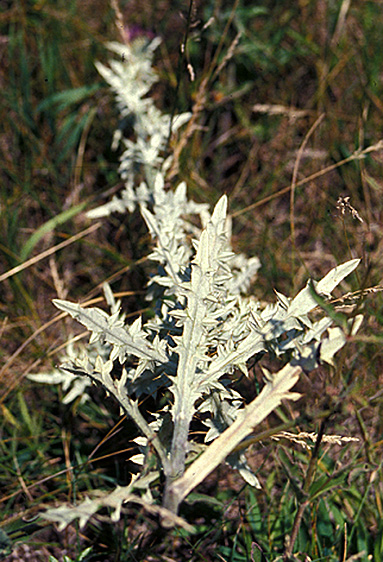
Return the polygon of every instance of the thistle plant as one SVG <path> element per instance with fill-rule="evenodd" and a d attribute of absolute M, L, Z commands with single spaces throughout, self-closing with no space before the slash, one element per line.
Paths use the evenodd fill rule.
<path fill-rule="evenodd" d="M 246 294 L 260 267 L 259 258 L 235 254 L 230 246 L 231 228 L 227 196 L 221 197 L 210 214 L 208 205 L 188 200 L 186 186 L 183 182 L 173 191 L 165 188 L 165 180 L 172 158 L 164 155 L 168 137 L 191 116 L 184 114 L 171 118 L 158 110 L 148 94 L 156 79 L 152 64 L 153 53 L 158 42 L 139 39 L 128 45 L 110 44 L 110 49 L 120 58 L 111 62 L 109 68 L 97 62 L 97 68 L 115 92 L 123 126 L 129 126 L 129 139 L 121 128 L 115 135 L 114 145 L 124 147 L 121 157 L 120 173 L 126 184 L 121 196 L 88 213 L 90 217 L 105 216 L 112 212 L 133 212 L 137 205 L 152 238 L 153 248 L 149 258 L 158 266 L 147 285 L 147 296 L 153 303 L 153 316 L 146 320 L 141 317 L 129 325 L 108 284 L 104 289 L 110 312 L 95 308 L 86 308 L 69 301 L 54 300 L 55 306 L 70 315 L 90 331 L 90 342 L 81 353 L 71 352 L 60 367 L 62 375 L 35 375 L 34 379 L 43 382 L 60 382 L 73 388 L 66 401 L 86 394 L 86 384 L 78 385 L 77 380 L 96 383 L 118 402 L 122 411 L 135 422 L 140 434 L 135 441 L 140 452 L 132 458 L 141 468 L 128 485 L 109 492 L 98 491 L 76 506 L 62 506 L 47 511 L 43 516 L 63 527 L 77 518 L 83 526 L 98 509 L 106 505 L 113 509 L 112 520 L 118 520 L 124 502 L 134 502 L 159 515 L 164 526 L 187 525 L 178 515 L 182 500 L 222 461 L 228 462 L 252 486 L 259 487 L 260 483 L 245 459 L 246 440 L 257 425 L 285 400 L 296 400 L 300 395 L 292 390 L 302 370 L 311 371 L 323 362 L 332 364 L 334 355 L 345 343 L 348 335 L 355 334 L 362 320 L 360 315 L 334 326 L 334 316 L 322 309 L 322 317 L 314 321 L 310 315 L 357 266 L 360 260 L 353 259 L 334 268 L 318 282 L 310 281 L 293 299 L 276 292 L 276 302 L 265 306 Z M 266 354 L 279 357 L 285 364 L 275 375 L 264 370 L 264 386 L 249 404 L 235 387 L 236 374 L 241 373 L 251 379 L 247 364 L 258 362 Z M 157 396 L 160 391 L 167 399 L 166 405 L 159 411 L 144 414 L 139 405 L 146 395 Z M 203 444 L 190 437 L 191 424 L 197 415 L 207 427 Z M 153 488 L 158 487 L 160 473 L 165 481 L 161 506 L 154 499 Z"/>

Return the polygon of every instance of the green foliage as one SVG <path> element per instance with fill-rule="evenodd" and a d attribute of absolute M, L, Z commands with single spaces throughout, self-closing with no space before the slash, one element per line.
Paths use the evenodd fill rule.
<path fill-rule="evenodd" d="M 12 549 L 11 548 L 11 541 L 7 534 L 1 529 L 0 530 L 0 557 L 2 558 L 10 554 Z"/>
<path fill-rule="evenodd" d="M 73 231 L 73 210 L 68 206 L 75 206 L 84 181 L 95 177 L 92 160 L 101 159 L 97 172 L 102 177 L 102 151 L 95 157 L 93 137 L 89 130 L 98 131 L 95 108 L 101 95 L 101 84 L 94 67 L 94 58 L 98 52 L 104 52 L 103 42 L 105 38 L 97 35 L 95 21 L 83 19 L 89 9 L 64 2 L 44 2 L 41 6 L 31 1 L 23 2 L 16 0 L 5 12 L 1 22 L 2 44 L 2 66 L 1 81 L 8 86 L 2 90 L 0 105 L 3 135 L 0 147 L 1 171 L 0 247 L 3 261 L 7 269 L 23 263 L 33 248 L 41 249 L 42 243 L 57 234 L 58 226 L 64 224 L 56 216 L 68 219 L 60 236 Z M 36 317 L 35 301 L 27 297 L 32 288 L 29 280 L 20 276 L 11 281 L 9 289 L 15 296 L 15 304 L 20 314 Z M 82 155 L 87 144 L 89 155 Z M 107 174 L 112 177 L 110 168 Z"/>

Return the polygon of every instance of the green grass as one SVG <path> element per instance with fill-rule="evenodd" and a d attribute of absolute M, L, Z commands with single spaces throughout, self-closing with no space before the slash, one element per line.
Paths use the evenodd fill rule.
<path fill-rule="evenodd" d="M 120 452 L 122 438 L 129 448 L 133 435 L 130 423 L 123 421 L 119 434 L 112 431 L 119 420 L 119 410 L 94 388 L 94 404 L 63 406 L 58 391 L 25 381 L 27 373 L 51 369 L 59 360 L 60 348 L 75 327 L 55 318 L 52 297 L 82 300 L 100 296 L 100 284 L 113 275 L 113 290 L 130 293 L 122 300 L 127 313 L 136 310 L 148 272 L 139 259 L 148 252 L 148 239 L 138 216 L 112 216 L 92 232 L 2 281 L 0 306 L 1 362 L 0 480 L 2 521 L 0 527 L 14 541 L 21 560 L 21 542 L 37 560 L 76 558 L 91 545 L 87 560 L 141 560 L 240 561 L 277 560 L 286 551 L 286 538 L 291 535 L 299 506 L 307 502 L 298 530 L 294 550 L 295 560 L 344 561 L 359 553 L 358 561 L 383 560 L 382 416 L 382 295 L 378 289 L 365 295 L 360 304 L 366 319 L 359 333 L 340 355 L 334 369 L 323 368 L 298 383 L 304 399 L 279 411 L 263 424 L 261 430 L 297 419 L 296 430 L 317 432 L 324 418 L 327 433 L 359 436 L 359 443 L 320 446 L 312 477 L 306 478 L 312 452 L 285 440 L 276 442 L 266 438 L 252 446 L 249 457 L 264 487 L 259 492 L 248 488 L 223 465 L 198 491 L 214 498 L 215 503 L 187 502 L 183 512 L 198 530 L 194 536 L 178 529 L 164 534 L 156 520 L 130 507 L 122 523 L 112 526 L 100 517 L 80 532 L 74 525 L 62 534 L 34 519 L 42 507 L 61 501 L 74 501 L 91 488 L 126 483 L 132 470 L 128 452 Z M 170 112 L 188 110 L 203 96 L 203 103 L 181 154 L 174 184 L 185 179 L 192 198 L 213 204 L 223 192 L 228 193 L 237 250 L 261 257 L 262 265 L 256 287 L 257 299 L 272 300 L 274 288 L 288 295 L 302 286 L 308 274 L 318 278 L 336 264 L 352 257 L 363 257 L 359 277 L 343 287 L 346 292 L 378 286 L 382 278 L 382 149 L 370 151 L 365 157 L 337 165 L 358 150 L 374 145 L 382 138 L 382 9 L 376 2 L 351 3 L 344 21 L 338 15 L 347 2 L 277 3 L 265 0 L 259 3 L 210 0 L 198 4 L 193 13 L 185 59 L 178 65 L 188 6 L 166 0 L 147 0 L 144 11 L 137 0 L 119 3 L 127 26 L 138 26 L 164 37 L 155 62 L 162 81 L 153 91 L 158 106 Z M 108 1 L 98 0 L 80 2 L 17 0 L 5 7 L 0 19 L 1 33 L 0 235 L 1 275 L 91 226 L 79 204 L 89 208 L 109 199 L 122 185 L 117 172 L 119 156 L 110 149 L 117 120 L 113 99 L 94 68 L 94 60 L 107 61 L 106 41 L 119 38 L 115 14 Z M 338 196 L 347 196 L 364 223 L 337 209 Z M 298 152 L 312 125 L 323 114 L 301 157 Z M 238 32 L 243 34 L 232 56 L 227 56 Z M 295 166 L 299 157 L 293 199 L 290 189 Z M 192 82 L 185 63 L 191 63 L 197 78 Z M 0 535 L 0 556 L 10 550 Z M 212 15 L 215 23 L 202 29 Z M 284 106 L 282 113 L 274 113 L 275 106 Z"/>

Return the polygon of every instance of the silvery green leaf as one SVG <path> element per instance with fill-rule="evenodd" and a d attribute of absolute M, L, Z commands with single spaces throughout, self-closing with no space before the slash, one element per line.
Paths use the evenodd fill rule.
<path fill-rule="evenodd" d="M 81 397 L 81 404 L 90 399 L 87 390 L 91 385 L 91 383 L 87 378 L 74 375 L 68 372 L 58 371 L 55 370 L 51 373 L 29 374 L 27 378 L 35 382 L 49 384 L 61 384 L 64 392 L 69 389 L 69 391 L 64 396 L 62 400 L 62 404 L 69 404 L 77 398 Z"/>
<path fill-rule="evenodd" d="M 255 426 L 259 423 L 285 399 L 296 400 L 301 396 L 297 393 L 289 391 L 297 383 L 301 369 L 288 364 L 275 375 L 265 375 L 265 385 L 261 392 L 237 417 L 236 421 L 229 427 L 188 467 L 183 475 L 171 483 L 164 500 L 165 504 L 179 504 L 188 494 L 197 485 L 232 452 L 235 447 L 252 432 Z"/>
<path fill-rule="evenodd" d="M 129 461 L 139 465 L 142 466 L 144 465 L 145 457 L 146 456 L 142 453 L 139 453 L 129 458 Z"/>
<path fill-rule="evenodd" d="M 112 200 L 98 207 L 91 210 L 86 213 L 87 218 L 92 219 L 96 219 L 107 216 L 115 212 L 124 213 L 128 207 L 124 201 L 115 196 L 113 196 Z"/>
<path fill-rule="evenodd" d="M 107 507 L 114 510 L 111 516 L 111 520 L 115 522 L 119 520 L 121 515 L 122 505 L 130 501 L 137 502 L 142 504 L 140 497 L 133 494 L 134 490 L 147 488 L 154 480 L 158 478 L 158 473 L 152 472 L 145 476 L 132 482 L 129 486 L 123 487 L 119 486 L 110 493 L 99 490 L 93 490 L 94 500 L 88 497 L 76 506 L 64 505 L 54 508 L 49 509 L 41 514 L 43 518 L 58 524 L 58 529 L 61 531 L 76 519 L 79 519 L 80 528 L 84 527 L 92 516 L 103 507 Z"/>
<path fill-rule="evenodd" d="M 360 261 L 360 259 L 353 259 L 334 268 L 320 281 L 314 284 L 316 290 L 319 294 L 323 294 L 329 297 L 335 287 L 356 268 Z M 303 288 L 292 301 L 288 309 L 288 314 L 291 316 L 300 316 L 306 314 L 315 308 L 317 304 L 310 292 L 310 280 L 304 289 Z"/>
<path fill-rule="evenodd" d="M 286 310 L 289 308 L 290 304 L 290 299 L 289 299 L 282 294 L 275 290 L 274 291 L 280 304 L 282 308 Z"/>
<path fill-rule="evenodd" d="M 182 335 L 174 339 L 176 346 L 173 351 L 178 355 L 177 377 L 169 377 L 172 382 L 170 389 L 174 397 L 172 412 L 174 424 L 174 430 L 170 458 L 172 474 L 177 474 L 184 469 L 187 449 L 187 437 L 191 420 L 195 410 L 195 403 L 202 394 L 204 390 L 202 382 L 204 370 L 210 361 L 208 354 L 208 332 L 204 323 L 209 314 L 210 308 L 218 305 L 209 299 L 218 288 L 215 284 L 215 277 L 219 270 L 220 264 L 220 253 L 225 250 L 226 241 L 225 234 L 225 224 L 227 204 L 227 199 L 224 195 L 216 205 L 210 221 L 202 232 L 197 251 L 191 266 L 191 281 L 182 285 L 186 298 L 186 309 L 187 315 L 184 322 Z"/>
<path fill-rule="evenodd" d="M 333 365 L 333 358 L 336 353 L 343 347 L 346 341 L 346 337 L 342 329 L 338 327 L 334 327 L 328 329 L 328 337 L 323 339 L 321 344 L 320 351 L 320 356 L 321 360 L 332 365 Z"/>
<path fill-rule="evenodd" d="M 217 357 L 212 360 L 208 368 L 206 375 L 206 380 L 209 382 L 218 376 L 222 376 L 229 371 L 230 367 L 242 365 L 251 357 L 267 349 L 263 335 L 255 330 L 252 330 L 249 335 L 240 342 L 232 352 L 229 347 L 225 352 L 221 352 Z"/>
<path fill-rule="evenodd" d="M 301 343 L 308 343 L 312 340 L 320 341 L 320 339 L 324 332 L 330 327 L 332 323 L 332 319 L 327 317 L 323 317 L 323 318 L 313 324 L 311 328 L 305 333 Z"/>
<path fill-rule="evenodd" d="M 60 532 L 76 519 L 79 519 L 80 527 L 84 527 L 89 519 L 94 515 L 101 506 L 100 504 L 93 501 L 88 498 L 86 498 L 82 503 L 77 506 L 60 505 L 59 507 L 48 509 L 46 512 L 40 513 L 41 518 L 57 523 L 58 529 Z"/>
<path fill-rule="evenodd" d="M 243 453 L 233 453 L 227 457 L 226 461 L 232 468 L 237 470 L 246 483 L 257 489 L 262 489 L 261 485 L 257 477 L 251 469 L 247 461 L 245 454 Z"/>
<path fill-rule="evenodd" d="M 323 294 L 327 296 L 330 296 L 334 288 L 346 277 L 353 271 L 354 271 L 360 262 L 360 259 L 353 259 L 332 269 L 322 280 L 318 282 L 316 286 L 316 290 L 319 294 Z"/>
<path fill-rule="evenodd" d="M 81 398 L 81 403 L 86 402 L 89 398 L 89 394 L 88 396 L 87 390 L 91 385 L 90 381 L 84 377 L 79 377 L 75 376 L 70 389 L 68 393 L 63 397 L 62 402 L 64 404 L 68 404 L 70 403 L 79 397 Z M 62 373 L 68 375 L 69 377 L 70 373 Z"/>
<path fill-rule="evenodd" d="M 312 310 L 317 305 L 310 293 L 309 281 L 306 286 L 296 295 L 288 307 L 288 314 L 291 316 L 299 316 L 303 314 L 306 314 Z"/>
<path fill-rule="evenodd" d="M 178 114 L 173 118 L 172 123 L 172 132 L 175 132 L 181 127 L 189 121 L 193 113 L 189 112 L 185 112 L 181 114 Z M 170 119 L 169 121 L 169 126 L 170 124 Z"/>
<path fill-rule="evenodd" d="M 228 202 L 227 200 L 227 196 L 223 195 L 219 200 L 215 206 L 211 219 L 211 223 L 215 226 L 218 231 L 225 234 L 225 222 L 227 211 L 227 206 Z"/>
<path fill-rule="evenodd" d="M 166 354 L 158 349 L 154 349 L 153 345 L 146 339 L 146 334 L 141 331 L 137 332 L 135 325 L 133 325 L 132 333 L 129 333 L 129 328 L 125 328 L 121 321 L 110 316 L 102 310 L 97 308 L 92 308 L 84 309 L 78 304 L 57 299 L 53 299 L 53 303 L 60 309 L 69 314 L 92 332 L 91 342 L 99 340 L 108 342 L 120 350 L 125 355 L 130 354 L 140 358 L 155 361 L 166 362 L 167 358 Z"/>
<path fill-rule="evenodd" d="M 236 418 L 239 409 L 243 407 L 244 400 L 238 392 L 229 387 L 229 379 L 221 379 L 222 384 L 216 385 L 216 389 L 212 386 L 204 401 L 199 404 L 197 409 L 200 414 L 207 413 L 211 413 L 211 418 L 204 419 L 203 424 L 210 428 L 208 433 L 205 437 L 206 444 L 211 441 L 221 434 Z"/>
<path fill-rule="evenodd" d="M 69 372 L 57 369 L 53 369 L 51 373 L 28 374 L 28 378 L 33 381 L 40 383 L 51 384 L 60 384 L 64 393 L 62 400 L 63 404 L 68 404 L 80 397 L 82 403 L 88 400 L 89 396 L 87 391 L 91 385 L 91 381 L 87 378 L 81 375 L 76 375 Z M 71 337 L 65 348 L 65 355 L 60 357 L 61 360 L 78 360 L 81 356 L 83 361 L 87 354 L 90 356 L 98 353 L 100 349 L 93 348 L 80 345 L 76 348 Z"/>
<path fill-rule="evenodd" d="M 320 350 L 320 356 L 321 360 L 332 365 L 334 364 L 333 359 L 335 354 L 343 347 L 347 340 L 346 336 L 343 330 L 340 327 L 328 328 L 328 337 L 324 338 L 321 343 Z M 358 315 L 353 319 L 347 320 L 350 327 L 351 335 L 355 335 L 357 332 L 363 320 L 363 315 Z"/>
<path fill-rule="evenodd" d="M 121 301 L 119 300 L 116 301 L 113 293 L 109 284 L 105 282 L 102 286 L 103 291 L 105 296 L 105 299 L 111 311 L 112 315 L 115 314 L 119 315 L 120 313 L 121 305 Z M 122 314 L 120 318 L 123 322 L 124 317 Z"/>
<path fill-rule="evenodd" d="M 48 384 L 62 384 L 65 391 L 76 378 L 74 375 L 70 375 L 70 373 L 65 374 L 60 371 L 54 371 L 50 373 L 28 374 L 27 377 L 28 379 L 36 382 Z"/>
<path fill-rule="evenodd" d="M 125 149 L 121 157 L 120 174 L 129 183 L 129 192 L 125 192 L 121 200 L 114 198 L 112 202 L 90 212 L 89 216 L 95 218 L 109 213 L 113 211 L 123 211 L 128 208 L 131 212 L 139 198 L 132 187 L 137 176 L 137 163 L 145 170 L 146 181 L 151 192 L 155 169 L 160 170 L 165 163 L 165 156 L 163 152 L 166 146 L 170 128 L 173 133 L 190 119 L 191 113 L 187 113 L 171 116 L 162 114 L 155 106 L 152 99 L 146 95 L 157 80 L 157 76 L 152 67 L 153 52 L 160 42 L 156 38 L 144 46 L 136 47 L 141 43 L 137 39 L 128 44 L 109 43 L 108 47 L 118 55 L 118 60 L 112 60 L 108 67 L 100 63 L 95 63 L 99 72 L 115 92 L 122 122 L 127 120 L 134 132 L 134 140 L 124 138 L 122 128 L 114 139 L 113 147 L 115 150 L 120 142 L 124 143 Z M 170 168 L 169 156 L 166 163 L 166 168 Z"/>
<path fill-rule="evenodd" d="M 222 460 L 228 457 L 247 480 L 257 486 L 257 479 L 247 465 L 243 454 L 233 455 L 231 451 L 284 399 L 295 399 L 299 396 L 291 390 L 301 369 L 313 370 L 320 360 L 330 361 L 346 340 L 346 336 L 355 332 L 361 321 L 358 317 L 348 324 L 345 316 L 340 328 L 330 328 L 335 315 L 322 304 L 322 318 L 314 322 L 308 315 L 317 304 L 310 282 L 292 299 L 276 292 L 277 302 L 265 306 L 241 295 L 248 288 L 260 265 L 258 259 L 234 254 L 231 247 L 231 221 L 227 216 L 227 197 L 221 197 L 210 216 L 208 206 L 189 201 L 185 182 L 170 190 L 167 173 L 172 164 L 172 155 L 165 154 L 170 130 L 174 131 L 189 119 L 190 113 L 172 117 L 162 114 L 148 94 L 158 78 L 152 67 L 153 52 L 159 42 L 137 41 L 125 45 L 113 44 L 109 46 L 118 57 L 107 66 L 97 64 L 99 71 L 115 92 L 122 125 L 114 137 L 113 148 L 122 147 L 119 172 L 126 184 L 120 197 L 91 212 L 93 217 L 113 211 L 131 212 L 138 206 L 152 238 L 153 248 L 149 257 L 155 268 L 148 284 L 147 299 L 153 301 L 153 317 L 143 325 L 141 317 L 128 327 L 109 287 L 105 291 L 111 314 L 96 308 L 87 309 L 65 301 L 55 301 L 56 306 L 69 313 L 91 331 L 90 342 L 99 346 L 96 354 L 91 345 L 86 356 L 69 359 L 64 365 L 76 380 L 83 375 L 102 386 L 135 422 L 141 433 L 140 454 L 149 454 L 154 447 L 165 476 L 164 506 L 174 514 L 156 506 L 162 517 L 174 524 L 179 503 L 188 491 Z M 266 375 L 264 388 L 259 396 L 244 408 L 244 400 L 232 390 L 232 375 L 241 371 L 247 375 L 247 361 L 257 361 L 267 351 L 281 357 L 287 354 L 291 363 L 274 376 Z M 203 414 L 207 429 L 206 441 L 213 441 L 185 473 L 186 463 L 197 453 L 189 434 L 190 423 L 196 411 Z M 331 270 L 316 286 L 317 294 L 328 295 L 357 265 L 360 260 L 352 260 Z M 150 423 L 139 409 L 142 396 L 155 395 L 160 389 L 173 397 L 161 412 L 150 412 Z M 135 501 L 148 503 L 154 510 L 152 492 L 146 487 L 143 495 L 135 497 Z M 121 509 L 121 491 L 110 502 L 117 520 Z M 87 516 L 80 510 L 77 517 L 83 522 Z M 124 137 L 124 130 L 129 130 L 129 138 Z M 86 505 L 91 513 L 95 505 Z"/>
<path fill-rule="evenodd" d="M 362 323 L 364 318 L 362 314 L 359 314 L 354 317 L 354 318 L 349 320 L 347 324 L 351 325 L 351 330 L 350 335 L 353 336 L 357 333 Z"/>

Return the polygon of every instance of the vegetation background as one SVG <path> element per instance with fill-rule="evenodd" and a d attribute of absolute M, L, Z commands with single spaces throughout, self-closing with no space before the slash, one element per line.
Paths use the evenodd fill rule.
<path fill-rule="evenodd" d="M 305 0 L 280 2 L 269 0 L 184 0 L 120 0 L 123 28 L 113 3 L 103 0 L 0 0 L 1 171 L 0 228 L 0 357 L 0 449 L 1 528 L 14 543 L 13 554 L 5 536 L 0 535 L 0 553 L 6 561 L 80 558 L 86 547 L 92 547 L 85 560 L 126 561 L 272 561 L 283 555 L 299 506 L 306 506 L 294 549 L 295 560 L 383 560 L 382 397 L 382 295 L 383 145 L 383 12 L 380 0 Z M 182 133 L 169 149 L 181 151 L 171 184 L 186 180 L 190 197 L 213 205 L 224 191 L 229 196 L 236 250 L 260 257 L 262 266 L 252 292 L 261 301 L 273 300 L 275 289 L 292 297 L 311 275 L 315 279 L 346 259 L 362 257 L 358 275 L 343 285 L 344 292 L 363 290 L 358 299 L 345 303 L 366 315 L 362 329 L 341 354 L 334 369 L 322 367 L 299 383 L 304 399 L 283 409 L 267 420 L 261 430 L 296 419 L 296 431 L 318 431 L 319 421 L 326 414 L 326 433 L 359 437 L 359 443 L 323 445 L 309 491 L 304 486 L 312 450 L 290 441 L 265 439 L 251 448 L 250 457 L 264 488 L 252 490 L 223 466 L 197 490 L 212 496 L 209 505 L 198 501 L 185 505 L 184 515 L 197 527 L 195 536 L 175 530 L 165 535 L 154 518 L 130 507 L 122 524 L 112 526 L 100 518 L 80 532 L 75 525 L 61 533 L 35 518 L 41 509 L 58 501 L 74 501 L 89 489 L 128 482 L 132 466 L 129 462 L 132 428 L 96 388 L 93 403 L 62 405 L 61 389 L 28 382 L 27 374 L 50 370 L 59 362 L 65 342 L 76 326 L 58 316 L 51 303 L 52 298 L 102 302 L 101 284 L 109 279 L 131 317 L 146 306 L 142 290 L 149 271 L 144 258 L 150 243 L 139 215 L 114 215 L 97 223 L 88 221 L 83 212 L 110 199 L 122 186 L 118 173 L 118 154 L 110 149 L 118 116 L 113 97 L 94 67 L 94 61 L 108 62 L 105 41 L 122 39 L 123 35 L 163 38 L 155 60 L 160 79 L 152 93 L 159 108 L 168 113 L 194 109 L 194 124 L 184 145 Z M 253 383 L 247 382 L 249 397 L 254 395 Z M 185 54 L 179 49 L 188 33 Z"/>

